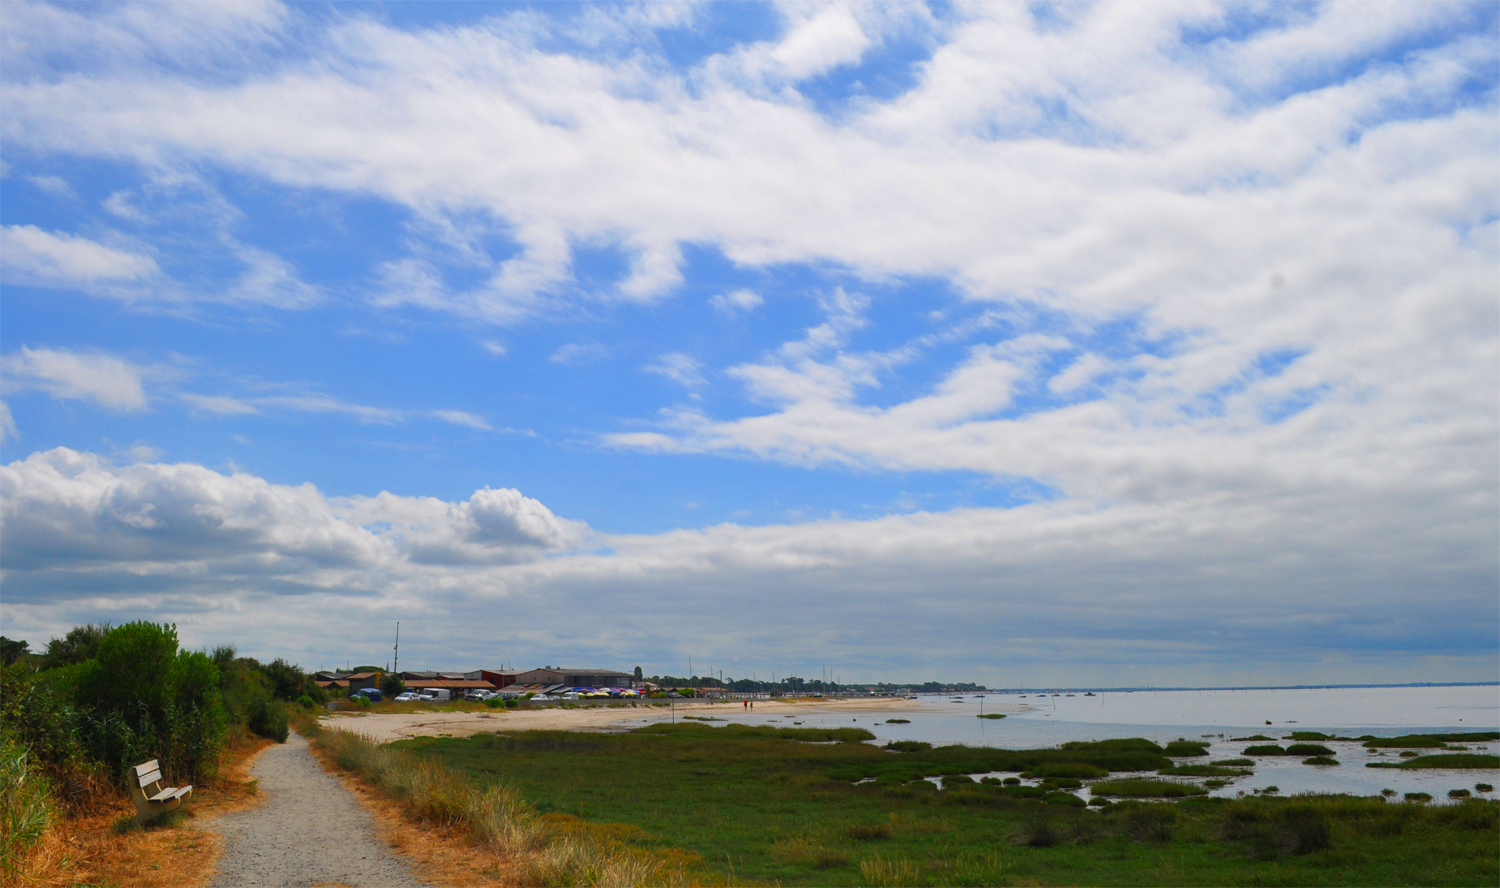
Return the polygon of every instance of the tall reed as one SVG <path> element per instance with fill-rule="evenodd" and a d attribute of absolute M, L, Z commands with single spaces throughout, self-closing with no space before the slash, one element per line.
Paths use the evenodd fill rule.
<path fill-rule="evenodd" d="M 34 844 L 54 818 L 55 810 L 48 782 L 43 774 L 30 762 L 26 749 L 5 733 L 0 733 L 0 873 L 9 882 L 17 876 L 27 850 Z"/>

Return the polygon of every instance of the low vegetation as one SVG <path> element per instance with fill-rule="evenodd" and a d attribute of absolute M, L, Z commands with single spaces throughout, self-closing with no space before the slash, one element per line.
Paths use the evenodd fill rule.
<path fill-rule="evenodd" d="M 908 752 L 857 742 L 804 742 L 770 733 L 682 724 L 620 735 L 530 732 L 403 741 L 395 746 L 464 775 L 476 789 L 509 786 L 542 816 L 578 818 L 619 837 L 624 847 L 646 855 L 674 853 L 695 861 L 697 881 L 793 885 L 1156 884 L 1495 884 L 1500 876 L 1500 855 L 1493 838 L 1500 826 L 1500 804 L 1477 799 L 1431 807 L 1341 796 L 1210 798 L 1194 784 L 1118 774 L 1083 777 L 1048 776 L 1044 785 L 1024 785 L 1019 777 L 987 776 L 1003 769 L 1065 770 L 1115 755 L 1154 756 L 1163 768 L 1174 766 L 1147 741 L 1114 741 L 1049 750 L 994 750 L 914 744 Z M 1094 797 L 1087 807 L 1071 782 L 1109 789 L 1111 784 L 1152 783 L 1148 792 L 1198 792 L 1188 796 Z M 914 771 L 954 769 L 940 781 L 894 779 L 891 764 Z"/>
<path fill-rule="evenodd" d="M 1248 756 L 1283 756 L 1288 754 L 1287 749 L 1281 746 L 1272 744 L 1273 745 L 1257 745 L 1248 747 L 1243 751 L 1243 755 Z"/>
<path fill-rule="evenodd" d="M 1340 764 L 1337 759 L 1331 756 L 1315 756 L 1304 759 L 1303 764 L 1307 765 L 1322 766 L 1336 766 Z"/>
<path fill-rule="evenodd" d="M 1206 790 L 1194 784 L 1142 778 L 1100 781 L 1091 786 L 1091 792 L 1096 795 L 1136 798 L 1180 798 L 1206 794 Z"/>
<path fill-rule="evenodd" d="M 1408 735 L 1386 738 L 1365 738 L 1364 746 L 1368 748 L 1440 748 L 1449 743 L 1500 741 L 1500 732 L 1470 732 L 1466 733 L 1426 734 Z"/>
<path fill-rule="evenodd" d="M 1500 755 L 1473 753 L 1452 753 L 1448 754 L 1424 755 L 1398 762 L 1368 762 L 1365 767 L 1408 770 L 1429 769 L 1462 769 L 1466 770 L 1487 769 L 1500 769 Z"/>
<path fill-rule="evenodd" d="M 1211 765 L 1179 765 L 1161 769 L 1156 773 L 1169 776 L 1209 777 L 1235 777 L 1252 775 L 1252 771 L 1245 768 L 1234 768 Z"/>

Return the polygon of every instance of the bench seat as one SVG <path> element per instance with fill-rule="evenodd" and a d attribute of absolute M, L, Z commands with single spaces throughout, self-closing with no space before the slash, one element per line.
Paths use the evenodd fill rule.
<path fill-rule="evenodd" d="M 162 787 L 162 776 L 157 759 L 131 768 L 130 791 L 137 810 L 136 821 L 142 825 L 166 812 L 177 809 L 192 792 L 193 786 L 177 787 Z"/>

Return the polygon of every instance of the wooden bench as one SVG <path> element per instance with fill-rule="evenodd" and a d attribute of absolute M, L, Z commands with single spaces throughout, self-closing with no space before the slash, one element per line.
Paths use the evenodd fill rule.
<path fill-rule="evenodd" d="M 180 806 L 183 800 L 191 794 L 193 787 L 162 787 L 162 775 L 156 759 L 131 768 L 130 790 L 137 809 L 136 821 L 141 825 Z"/>

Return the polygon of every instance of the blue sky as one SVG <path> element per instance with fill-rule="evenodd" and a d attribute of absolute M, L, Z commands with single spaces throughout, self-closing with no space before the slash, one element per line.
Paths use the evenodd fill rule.
<path fill-rule="evenodd" d="M 835 661 L 846 678 L 1093 682 L 1500 679 L 1500 408 L 1497 8 L 1492 4 L 245 4 L 5 5 L 0 49 L 3 437 L 5 635 L 41 642 L 83 620 L 172 619 L 188 641 L 319 663 L 378 661 L 399 618 L 410 655 L 437 669 L 495 662 L 578 662 L 682 672 L 687 658 L 728 673 L 817 671 Z"/>

